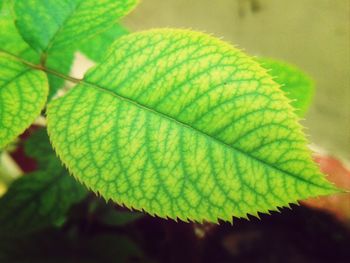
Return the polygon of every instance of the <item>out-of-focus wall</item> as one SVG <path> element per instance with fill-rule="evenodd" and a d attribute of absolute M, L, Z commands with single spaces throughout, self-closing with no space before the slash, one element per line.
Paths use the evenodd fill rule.
<path fill-rule="evenodd" d="M 350 155 L 350 36 L 350 0 L 216 0 L 143 0 L 137 9 L 124 20 L 124 24 L 133 31 L 142 30 L 157 27 L 173 27 L 190 28 L 211 33 L 224 39 L 243 49 L 250 54 L 268 56 L 285 60 L 295 64 L 306 71 L 316 80 L 317 88 L 313 105 L 306 117 L 305 124 L 308 128 L 307 132 L 311 137 L 311 141 L 333 153 L 349 159 Z"/>

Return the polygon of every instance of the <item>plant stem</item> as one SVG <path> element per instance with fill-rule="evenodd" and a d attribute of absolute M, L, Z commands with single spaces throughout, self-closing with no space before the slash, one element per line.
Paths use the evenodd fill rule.
<path fill-rule="evenodd" d="M 80 83 L 81 79 L 79 79 L 69 76 L 65 75 L 54 70 L 48 68 L 42 65 L 37 65 L 22 59 L 22 58 L 19 57 L 6 51 L 0 50 L 0 53 L 3 53 L 11 56 L 18 61 L 29 67 L 33 69 L 40 70 L 46 72 L 46 73 L 54 75 L 58 77 L 74 83 Z"/>
<path fill-rule="evenodd" d="M 42 55 L 40 57 L 40 65 L 44 67 L 45 67 L 47 58 L 47 53 L 42 53 Z"/>
<path fill-rule="evenodd" d="M 49 74 L 51 74 L 69 81 L 74 83 L 78 83 L 82 80 L 81 79 L 73 78 L 75 77 L 68 76 L 58 72 L 42 66 L 40 65 L 35 65 L 31 64 L 33 65 L 27 65 L 35 69 L 41 70 Z"/>

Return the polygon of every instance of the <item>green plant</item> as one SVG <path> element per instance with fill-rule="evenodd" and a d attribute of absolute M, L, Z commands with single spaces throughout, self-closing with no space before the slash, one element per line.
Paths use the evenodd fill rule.
<path fill-rule="evenodd" d="M 44 109 L 49 138 L 57 154 L 73 176 L 92 191 L 119 204 L 165 218 L 203 222 L 231 221 L 233 216 L 239 217 L 272 211 L 304 198 L 337 193 L 338 189 L 327 181 L 313 161 L 296 114 L 302 116 L 310 102 L 313 85 L 307 76 L 294 67 L 268 59 L 256 60 L 222 41 L 202 33 L 176 29 L 158 29 L 131 34 L 115 23 L 136 5 L 136 0 L 76 0 L 72 1 L 50 0 L 43 1 L 29 0 L 2 3 L 1 19 L 0 84 L 0 147 L 3 148 L 25 130 Z M 68 208 L 86 196 L 86 189 L 69 176 L 51 151 L 45 134 L 41 132 L 29 139 L 27 152 L 39 161 L 39 171 L 21 178 L 11 186 L 8 192 L 0 201 L 0 226 L 2 232 L 29 231 L 48 224 L 57 224 L 63 221 Z M 75 51 L 80 51 L 99 63 L 80 80 L 68 76 Z M 52 99 L 63 85 L 65 79 L 77 85 L 61 97 Z M 15 212 L 21 213 L 17 220 L 4 223 Z M 23 220 L 31 222 L 29 227 L 23 228 Z M 102 51 L 113 41 L 106 54 Z"/>

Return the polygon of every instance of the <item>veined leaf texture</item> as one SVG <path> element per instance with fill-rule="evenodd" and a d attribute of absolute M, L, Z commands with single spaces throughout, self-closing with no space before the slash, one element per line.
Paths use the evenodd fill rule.
<path fill-rule="evenodd" d="M 114 43 L 101 63 L 87 73 L 83 81 L 63 97 L 51 102 L 48 108 L 48 129 L 52 144 L 73 175 L 95 192 L 120 204 L 166 218 L 216 222 L 220 219 L 231 221 L 233 216 L 242 217 L 259 212 L 267 212 L 308 197 L 334 193 L 339 190 L 327 182 L 312 159 L 296 116 L 279 86 L 263 68 L 251 58 L 227 43 L 205 34 L 183 30 L 162 29 L 136 33 L 122 37 Z"/>
<path fill-rule="evenodd" d="M 1 72 L 0 85 L 0 149 L 1 149 L 13 140 L 31 124 L 40 113 L 45 104 L 48 91 L 48 81 L 45 73 L 40 71 L 29 68 L 19 61 L 11 56 L 4 53 L 0 52 L 0 68 Z"/>
<path fill-rule="evenodd" d="M 16 24 L 24 39 L 37 51 L 47 53 L 57 50 L 61 50 L 85 39 L 85 40 L 104 31 L 113 26 L 122 17 L 131 11 L 137 4 L 137 0 L 60 0 L 27 0 L 25 1 L 15 1 L 14 8 L 17 18 Z"/>

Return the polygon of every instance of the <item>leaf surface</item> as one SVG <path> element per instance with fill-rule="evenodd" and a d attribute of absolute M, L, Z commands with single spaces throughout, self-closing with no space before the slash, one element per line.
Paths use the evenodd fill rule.
<path fill-rule="evenodd" d="M 51 225 L 65 217 L 68 210 L 72 205 L 80 201 L 85 197 L 87 192 L 85 188 L 69 175 L 66 169 L 61 165 L 59 160 L 55 155 L 49 143 L 45 130 L 41 130 L 33 135 L 26 144 L 26 152 L 32 152 L 31 156 L 38 159 L 40 169 L 38 171 L 25 175 L 13 183 L 6 194 L 0 200 L 0 231 L 1 235 L 22 235 Z"/>
<path fill-rule="evenodd" d="M 40 71 L 29 68 L 11 56 L 0 52 L 0 150 L 25 130 L 35 119 L 40 113 L 45 104 L 48 92 L 48 86 L 46 74 Z"/>
<path fill-rule="evenodd" d="M 269 74 L 273 76 L 276 82 L 281 85 L 281 89 L 285 92 L 286 96 L 292 100 L 291 104 L 296 110 L 297 116 L 303 117 L 308 109 L 311 103 L 314 92 L 314 83 L 312 79 L 305 73 L 299 69 L 297 67 L 284 62 L 267 58 L 258 58 L 258 62 L 265 68 L 269 70 Z"/>
<path fill-rule="evenodd" d="M 34 63 L 38 62 L 38 57 L 36 53 L 22 38 L 18 32 L 15 26 L 11 8 L 11 2 L 7 0 L 1 8 L 0 17 L 0 30 L 1 34 L 0 43 L 0 50 L 11 53 Z"/>
<path fill-rule="evenodd" d="M 245 54 L 222 41 L 204 34 L 183 30 L 162 29 L 132 34 L 122 37 L 114 43 L 102 63 L 87 73 L 83 82 L 70 91 L 67 95 L 51 102 L 48 107 L 48 127 L 49 135 L 57 153 L 73 174 L 95 192 L 120 204 L 166 218 L 201 221 L 232 220 L 232 216 L 243 217 L 269 211 L 307 197 L 334 193 L 338 190 L 326 181 L 312 160 L 299 124 L 288 101 L 277 85 L 260 65 Z"/>
<path fill-rule="evenodd" d="M 105 31 L 98 35 L 92 38 L 88 41 L 85 41 L 78 46 L 79 51 L 83 53 L 89 58 L 96 62 L 100 62 L 103 57 L 111 44 L 118 38 L 124 35 L 128 34 L 128 30 L 122 26 L 118 24 L 114 24 L 109 30 Z"/>
<path fill-rule="evenodd" d="M 4 7 L 1 9 L 0 22 L 0 32 L 2 32 L 2 37 L 0 40 L 0 50 L 17 56 L 31 62 L 35 64 L 39 64 L 40 60 L 40 55 L 27 44 L 22 38 L 14 24 L 14 18 L 11 13 L 10 2 L 6 2 Z M 68 51 L 55 52 L 51 54 L 47 59 L 46 64 L 49 69 L 55 70 L 63 74 L 68 74 L 70 70 L 73 59 L 74 50 L 66 50 Z M 54 94 L 63 86 L 64 80 L 55 76 L 50 74 L 48 75 L 49 87 L 49 93 L 48 98 L 51 99 Z"/>
<path fill-rule="evenodd" d="M 40 53 L 48 53 L 49 51 L 60 50 L 81 41 L 83 39 L 87 39 L 108 29 L 122 17 L 132 10 L 133 7 L 137 4 L 137 0 L 101 0 L 97 1 L 93 0 L 30 0 L 22 1 L 16 0 L 14 8 L 17 18 L 16 24 L 21 34 L 28 44 Z"/>

